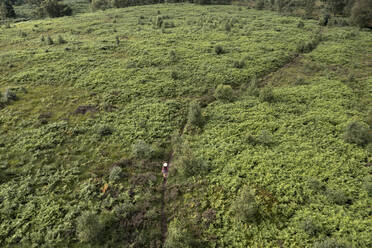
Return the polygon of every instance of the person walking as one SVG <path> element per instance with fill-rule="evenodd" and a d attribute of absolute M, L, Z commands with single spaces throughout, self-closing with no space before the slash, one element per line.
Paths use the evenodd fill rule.
<path fill-rule="evenodd" d="M 163 178 L 166 179 L 168 175 L 168 163 L 164 162 L 166 163 L 163 163 L 162 170 Z"/>

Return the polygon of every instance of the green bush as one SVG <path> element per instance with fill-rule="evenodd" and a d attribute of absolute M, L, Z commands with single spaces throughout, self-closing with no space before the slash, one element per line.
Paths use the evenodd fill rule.
<path fill-rule="evenodd" d="M 299 23 L 297 25 L 298 28 L 304 28 L 305 25 L 303 21 L 299 21 Z"/>
<path fill-rule="evenodd" d="M 230 23 L 226 22 L 225 25 L 225 29 L 228 33 L 229 32 L 231 31 L 231 27 Z"/>
<path fill-rule="evenodd" d="M 371 107 L 368 111 L 367 115 L 366 122 L 369 126 L 371 129 L 372 127 L 372 109 Z"/>
<path fill-rule="evenodd" d="M 258 97 L 260 93 L 258 86 L 258 81 L 256 77 L 253 77 L 250 81 L 248 86 L 247 89 L 247 93 L 252 96 Z"/>
<path fill-rule="evenodd" d="M 261 89 L 259 95 L 259 99 L 263 102 L 272 102 L 276 99 L 275 98 L 273 90 L 273 87 L 270 85 L 267 86 Z"/>
<path fill-rule="evenodd" d="M 242 69 L 245 65 L 245 64 L 244 60 L 235 60 L 233 63 L 233 65 L 235 68 Z"/>
<path fill-rule="evenodd" d="M 137 140 L 132 146 L 132 153 L 135 158 L 140 159 L 149 159 L 151 156 L 152 151 L 151 150 L 151 146 L 144 141 L 142 140 Z"/>
<path fill-rule="evenodd" d="M 257 136 L 257 141 L 261 144 L 265 145 L 269 145 L 273 143 L 273 139 L 272 134 L 268 131 L 264 130 L 260 132 Z"/>
<path fill-rule="evenodd" d="M 77 220 L 77 227 L 76 225 L 77 236 L 80 241 L 84 243 L 95 243 L 99 240 L 100 232 L 102 231 L 102 227 L 97 214 L 90 212 L 86 211 L 88 212 L 83 212 L 83 213 Z"/>
<path fill-rule="evenodd" d="M 372 176 L 366 176 L 368 177 L 364 178 L 364 185 L 363 183 L 364 188 L 367 192 L 368 196 L 372 197 Z"/>
<path fill-rule="evenodd" d="M 343 205 L 350 201 L 350 200 L 347 194 L 343 191 L 339 189 L 327 189 L 326 194 L 328 198 L 332 203 L 340 205 Z"/>
<path fill-rule="evenodd" d="M 223 54 L 225 52 L 221 45 L 217 45 L 215 48 L 215 53 L 218 55 Z"/>
<path fill-rule="evenodd" d="M 371 28 L 372 26 L 372 0 L 357 0 L 354 5 L 354 6 L 351 11 L 351 19 L 354 24 L 362 28 L 367 27 Z"/>
<path fill-rule="evenodd" d="M 183 147 L 179 155 L 176 160 L 176 166 L 177 170 L 183 178 L 188 178 L 205 174 L 208 170 L 208 166 L 205 161 L 200 158 L 197 158 L 193 153 L 188 147 Z"/>
<path fill-rule="evenodd" d="M 112 134 L 113 132 L 112 128 L 106 125 L 102 125 L 101 126 L 100 125 L 98 129 L 98 133 L 101 137 L 105 136 L 108 136 Z"/>
<path fill-rule="evenodd" d="M 58 44 L 63 44 L 67 43 L 67 41 L 63 39 L 63 38 L 60 34 L 58 37 Z"/>
<path fill-rule="evenodd" d="M 367 144 L 370 140 L 370 130 L 368 125 L 363 122 L 354 121 L 350 121 L 347 125 L 346 129 L 344 133 L 344 138 L 345 142 L 349 143 L 353 143 L 359 145 L 363 145 Z"/>
<path fill-rule="evenodd" d="M 216 89 L 214 94 L 215 98 L 224 101 L 229 102 L 233 101 L 234 97 L 234 92 L 231 86 L 229 85 L 225 85 L 221 84 L 219 85 L 218 85 Z"/>
<path fill-rule="evenodd" d="M 116 166 L 111 169 L 109 177 L 110 181 L 115 182 L 121 178 L 122 172 L 122 168 L 118 167 L 120 166 Z"/>
<path fill-rule="evenodd" d="M 202 127 L 204 123 L 204 119 L 201 112 L 201 108 L 199 103 L 195 101 L 191 103 L 189 107 L 188 114 L 187 122 L 188 126 L 198 127 L 200 128 Z"/>
<path fill-rule="evenodd" d="M 232 205 L 232 209 L 237 220 L 247 223 L 253 223 L 258 221 L 259 217 L 259 208 L 257 203 L 255 199 L 255 194 L 253 190 L 246 186 L 241 191 L 239 195 Z"/>
<path fill-rule="evenodd" d="M 53 39 L 48 35 L 47 38 L 47 44 L 49 45 L 53 45 L 54 43 Z"/>
<path fill-rule="evenodd" d="M 3 97 L 3 102 L 8 103 L 6 102 L 14 101 L 18 100 L 18 97 L 14 91 L 10 89 L 6 89 L 5 93 Z"/>
<path fill-rule="evenodd" d="M 310 236 L 315 236 L 319 233 L 321 229 L 319 225 L 311 218 L 307 218 L 300 223 L 300 228 L 306 233 Z"/>
<path fill-rule="evenodd" d="M 164 244 L 164 248 L 183 248 L 200 247 L 198 241 L 181 221 L 177 219 L 175 219 L 169 224 L 168 229 L 168 231 L 166 240 Z"/>

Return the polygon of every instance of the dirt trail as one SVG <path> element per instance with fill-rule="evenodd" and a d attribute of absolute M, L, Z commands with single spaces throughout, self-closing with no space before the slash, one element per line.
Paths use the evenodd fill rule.
<path fill-rule="evenodd" d="M 164 245 L 167 235 L 167 216 L 165 213 L 165 207 L 166 203 L 165 201 L 165 197 L 167 186 L 167 179 L 165 178 L 163 179 L 162 188 L 162 197 L 161 216 L 161 223 L 162 243 L 162 247 L 164 247 Z M 168 161 L 168 170 L 169 170 L 172 164 L 175 152 L 172 148 Z M 179 136 L 181 137 L 183 135 L 186 125 L 186 123 L 185 122 L 180 130 Z"/>

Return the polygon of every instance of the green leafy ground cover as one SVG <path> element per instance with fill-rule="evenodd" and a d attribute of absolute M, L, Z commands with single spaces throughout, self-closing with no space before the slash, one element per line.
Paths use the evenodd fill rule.
<path fill-rule="evenodd" d="M 19 98 L 0 104 L 0 212 L 0 246 L 59 246 L 156 247 L 162 247 L 161 218 L 162 195 L 160 163 L 169 159 L 172 149 L 175 154 L 165 199 L 169 227 L 166 247 L 181 246 L 174 234 L 183 233 L 183 247 L 308 247 L 321 242 L 343 242 L 353 247 L 367 247 L 371 245 L 371 227 L 370 158 L 371 146 L 345 143 L 343 134 L 349 120 L 367 121 L 368 106 L 371 102 L 371 33 L 353 28 L 334 28 L 321 30 L 315 21 L 304 21 L 304 27 L 298 27 L 299 18 L 281 16 L 275 12 L 243 9 L 236 6 L 199 6 L 188 4 L 165 4 L 103 11 L 62 18 L 26 22 L 0 27 L 0 91 L 12 90 Z M 201 101 L 203 122 L 186 120 L 199 114 L 188 114 L 190 102 Z M 225 99 L 215 99 L 214 89 L 221 84 L 231 86 L 234 92 Z M 199 123 L 197 128 L 187 127 L 180 141 L 172 139 L 186 123 Z M 195 177 L 184 177 L 186 160 L 195 166 Z M 261 86 L 271 84 L 260 96 L 252 81 Z M 237 218 L 241 211 L 247 218 Z"/>

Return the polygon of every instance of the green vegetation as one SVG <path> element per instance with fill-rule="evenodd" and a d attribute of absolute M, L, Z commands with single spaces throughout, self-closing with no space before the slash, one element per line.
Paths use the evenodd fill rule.
<path fill-rule="evenodd" d="M 337 25 L 322 27 L 317 20 L 285 15 L 270 10 L 273 1 L 265 1 L 263 10 L 229 5 L 209 5 L 209 1 L 201 1 L 199 5 L 179 3 L 117 8 L 65 17 L 6 24 L 0 28 L 0 247 L 330 247 L 372 247 L 371 150 L 372 52 L 370 31 L 356 27 Z M 161 165 L 166 161 L 171 163 L 167 184 L 163 184 Z M 275 10 L 291 11 L 285 1 L 275 1 Z"/>

